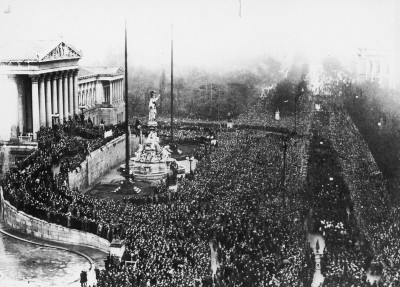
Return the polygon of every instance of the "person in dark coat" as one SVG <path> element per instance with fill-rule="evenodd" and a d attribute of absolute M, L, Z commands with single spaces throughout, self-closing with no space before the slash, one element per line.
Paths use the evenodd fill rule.
<path fill-rule="evenodd" d="M 82 287 L 86 287 L 87 285 L 87 272 L 83 270 L 82 271 L 80 275 L 80 282 Z"/>

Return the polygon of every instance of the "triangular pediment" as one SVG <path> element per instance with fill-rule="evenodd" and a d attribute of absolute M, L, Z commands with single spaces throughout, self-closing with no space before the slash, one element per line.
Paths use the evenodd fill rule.
<path fill-rule="evenodd" d="M 50 50 L 44 51 L 44 53 L 40 56 L 39 57 L 40 61 L 47 61 L 60 60 L 74 58 L 81 58 L 82 56 L 82 52 L 69 45 L 64 42 L 59 42 L 54 48 L 54 46 L 49 49 Z"/>

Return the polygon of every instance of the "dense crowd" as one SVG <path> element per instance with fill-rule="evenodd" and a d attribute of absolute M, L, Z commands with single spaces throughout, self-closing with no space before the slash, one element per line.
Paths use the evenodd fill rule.
<path fill-rule="evenodd" d="M 353 209 L 352 199 L 347 185 L 343 179 L 338 159 L 338 155 L 332 146 L 329 136 L 329 113 L 318 112 L 314 119 L 313 136 L 311 144 L 311 151 L 308 168 L 309 170 L 308 185 L 313 196 L 312 230 L 321 234 L 325 240 L 325 248 L 322 259 L 322 273 L 325 277 L 324 286 L 371 286 L 371 283 L 367 281 L 366 275 L 369 270 L 372 259 L 372 252 L 367 240 L 364 239 L 357 225 L 357 221 Z"/>
<path fill-rule="evenodd" d="M 148 201 L 124 200 L 123 202 L 97 199 L 68 188 L 66 170 L 54 176 L 53 165 L 75 156 L 76 137 L 71 136 L 74 132 L 71 127 L 60 127 L 59 131 L 41 130 L 39 149 L 18 167 L 10 170 L 3 184 L 5 198 L 19 209 L 42 219 L 96 234 L 110 240 L 118 237 L 126 240 L 127 249 L 122 260 L 135 261 L 133 265 L 109 264 L 100 274 L 98 286 L 120 286 L 150 284 L 160 286 L 186 286 L 200 281 L 205 286 L 210 286 L 214 280 L 221 286 L 263 286 L 267 284 L 281 286 L 296 286 L 306 274 L 303 254 L 304 234 L 300 220 L 300 211 L 294 211 L 286 218 L 281 195 L 281 187 L 283 152 L 283 136 L 258 132 L 221 133 L 218 138 L 224 143 L 218 148 L 197 150 L 197 156 L 202 159 L 197 166 L 195 180 L 182 182 L 176 194 L 169 194 L 165 191 Z M 218 257 L 214 266 L 210 266 L 210 242 L 214 242 Z M 287 151 L 294 158 L 299 146 L 289 141 Z M 297 178 L 293 176 L 286 178 L 288 187 Z M 288 197 L 288 203 L 295 198 Z M 68 135 L 64 129 L 69 129 Z"/>
<path fill-rule="evenodd" d="M 299 100 L 298 100 L 296 112 L 284 115 L 285 116 L 280 115 L 278 121 L 276 118 L 276 111 L 272 111 L 264 107 L 263 99 L 260 99 L 248 112 L 241 114 L 235 119 L 233 121 L 236 126 L 254 129 L 260 127 L 283 132 L 291 132 L 295 131 L 300 134 L 305 134 L 307 133 L 312 114 L 310 102 L 308 98 L 308 94 L 306 94 Z"/>
<path fill-rule="evenodd" d="M 101 127 L 94 127 L 85 122 L 75 121 L 70 121 L 58 126 L 54 129 L 42 127 L 38 135 L 38 149 L 23 161 L 17 162 L 16 167 L 10 169 L 5 176 L 3 182 L 4 197 L 19 209 L 44 220 L 81 230 L 97 230 L 100 221 L 96 220 L 96 208 L 101 211 L 101 207 L 97 207 L 92 198 L 84 197 L 79 191 L 68 189 L 68 172 L 76 168 L 90 152 L 100 147 L 122 133 L 119 126 Z M 113 135 L 104 139 L 104 132 L 108 129 L 113 131 Z M 55 173 L 55 167 L 59 166 L 59 173 Z"/>
<path fill-rule="evenodd" d="M 184 181 L 180 186 L 175 200 L 168 204 L 150 204 L 143 206 L 132 206 L 128 204 L 124 207 L 125 213 L 122 217 L 126 225 L 121 236 L 127 240 L 127 258 L 136 262 L 133 266 L 126 268 L 122 265 L 109 266 L 101 275 L 98 286 L 123 286 L 127 285 L 140 286 L 143 282 L 159 286 L 186 286 L 200 282 L 205 286 L 211 286 L 214 279 L 221 286 L 301 286 L 304 259 L 302 249 L 304 234 L 301 224 L 287 224 L 284 219 L 280 183 L 282 164 L 282 136 L 270 136 L 260 135 L 250 138 L 243 134 L 237 139 L 230 134 L 221 135 L 222 148 L 215 149 L 211 155 L 207 155 L 197 166 L 195 181 Z M 218 253 L 217 268 L 210 267 L 210 242 Z"/>
<path fill-rule="evenodd" d="M 121 261 L 108 257 L 105 269 L 99 273 L 97 286 L 310 286 L 314 269 L 314 257 L 307 247 L 306 236 L 309 230 L 319 231 L 324 237 L 326 245 L 322 261 L 325 286 L 369 286 L 365 276 L 373 261 L 385 264 L 382 280 L 374 285 L 384 286 L 385 282 L 398 286 L 400 261 L 398 248 L 400 209 L 391 207 L 382 177 L 366 145 L 346 114 L 339 110 L 312 114 L 304 108 L 298 117 L 299 131 L 297 135 L 286 133 L 272 133 L 257 129 L 252 130 L 218 131 L 219 147 L 207 148 L 208 142 L 203 142 L 195 152 L 198 162 L 194 180 L 183 179 L 176 192 L 170 192 L 165 186 L 158 189 L 156 194 L 142 198 L 132 198 L 121 201 L 105 200 L 85 195 L 68 187 L 68 173 L 76 168 L 88 154 L 123 132 L 123 126 L 102 127 L 71 121 L 54 129 L 42 128 L 38 135 L 38 150 L 6 174 L 3 185 L 5 199 L 17 208 L 44 220 L 98 235 L 111 241 L 116 238 L 126 240 L 126 250 Z M 200 139 L 210 134 L 210 127 L 218 123 L 210 122 L 201 127 L 191 127 L 174 130 L 175 140 L 179 143 L 200 143 Z M 261 126 L 269 125 L 272 117 L 257 110 L 235 120 L 243 126 L 257 124 Z M 283 119 L 274 125 L 289 130 L 293 119 Z M 167 123 L 158 130 L 160 138 L 168 136 L 169 128 Z M 104 129 L 113 131 L 113 137 L 104 138 Z M 181 127 L 196 121 L 178 120 Z M 312 139 L 310 136 L 310 122 L 313 122 Z M 59 173 L 55 173 L 55 166 L 60 166 Z"/>
<path fill-rule="evenodd" d="M 400 284 L 400 276 L 399 272 L 400 262 L 398 252 L 400 243 L 398 239 L 399 231 L 398 224 L 400 217 L 399 208 L 391 206 L 390 199 L 387 191 L 386 184 L 369 150 L 367 145 L 347 114 L 340 109 L 336 109 L 331 115 L 330 121 L 332 142 L 334 147 L 338 152 L 343 170 L 343 175 L 345 180 L 348 185 L 351 197 L 354 203 L 354 211 L 356 219 L 362 233 L 366 238 L 371 246 L 373 253 L 374 261 L 384 264 L 382 282 L 396 286 Z"/>

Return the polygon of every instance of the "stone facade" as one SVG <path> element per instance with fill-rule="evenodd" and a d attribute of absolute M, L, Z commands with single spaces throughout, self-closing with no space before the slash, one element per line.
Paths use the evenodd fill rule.
<path fill-rule="evenodd" d="M 393 55 L 389 51 L 376 49 L 359 49 L 357 63 L 357 81 L 365 81 L 376 82 L 380 84 L 383 88 L 394 88 L 395 86 L 394 60 Z"/>
<path fill-rule="evenodd" d="M 107 125 L 110 124 L 116 124 L 124 121 L 125 106 L 124 99 L 124 72 L 121 68 L 115 67 L 81 67 L 79 71 L 78 78 L 79 85 L 78 88 L 78 104 L 86 119 L 90 118 L 94 124 L 99 124 L 102 122 Z"/>
<path fill-rule="evenodd" d="M 59 40 L 43 41 L 10 42 L 2 48 L 0 62 L 0 83 L 3 93 L 1 98 L 7 101 L 6 107 L 2 107 L 8 118 L 0 123 L 0 141 L 8 141 L 20 135 L 32 134 L 34 139 L 41 126 L 49 127 L 55 122 L 63 122 L 78 113 L 77 86 L 78 62 L 82 56 L 81 52 L 63 41 Z"/>
<path fill-rule="evenodd" d="M 33 236 L 44 239 L 66 243 L 88 246 L 101 250 L 107 253 L 109 252 L 110 242 L 107 240 L 91 233 L 71 229 L 35 218 L 21 211 L 17 211 L 15 207 L 11 206 L 8 201 L 5 201 L 3 197 L 3 192 L 0 186 L 1 195 L 2 213 L 3 221 L 12 228 Z"/>
<path fill-rule="evenodd" d="M 82 57 L 82 52 L 59 38 L 58 40 L 12 41 L 1 47 L 0 52 L 0 113 L 1 117 L 0 126 L 0 181 L 5 172 L 15 163 L 15 159 L 20 159 L 27 156 L 33 150 L 28 150 L 26 146 L 35 149 L 37 132 L 41 126 L 51 127 L 56 123 L 63 123 L 64 121 L 84 113 L 86 118 L 90 118 L 94 124 L 99 124 L 102 120 L 106 124 L 114 124 L 124 121 L 125 111 L 124 94 L 124 75 L 123 70 L 117 67 L 102 67 L 82 68 L 78 66 L 78 62 Z"/>
<path fill-rule="evenodd" d="M 85 160 L 81 163 L 81 167 L 73 171 L 68 174 L 69 180 L 69 186 L 71 189 L 76 188 L 79 190 L 86 188 L 110 170 L 123 162 L 125 158 L 125 134 L 113 140 L 102 147 L 94 151 L 87 156 Z M 139 142 L 139 138 L 132 135 L 130 141 L 131 155 L 137 149 Z"/>

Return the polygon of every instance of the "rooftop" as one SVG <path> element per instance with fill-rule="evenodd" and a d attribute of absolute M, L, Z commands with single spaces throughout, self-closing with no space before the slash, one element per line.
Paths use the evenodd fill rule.
<path fill-rule="evenodd" d="M 123 69 L 119 67 L 112 67 L 98 66 L 96 67 L 80 67 L 78 74 L 78 77 L 101 76 L 118 75 L 123 73 Z"/>
<path fill-rule="evenodd" d="M 61 39 L 55 39 L 51 40 L 22 40 L 12 41 L 8 42 L 0 47 L 0 62 L 37 62 L 41 61 L 62 59 L 69 58 L 79 58 L 82 56 L 82 52 L 78 50 L 71 45 L 67 43 Z M 58 54 L 54 53 L 60 46 L 63 54 Z"/>

